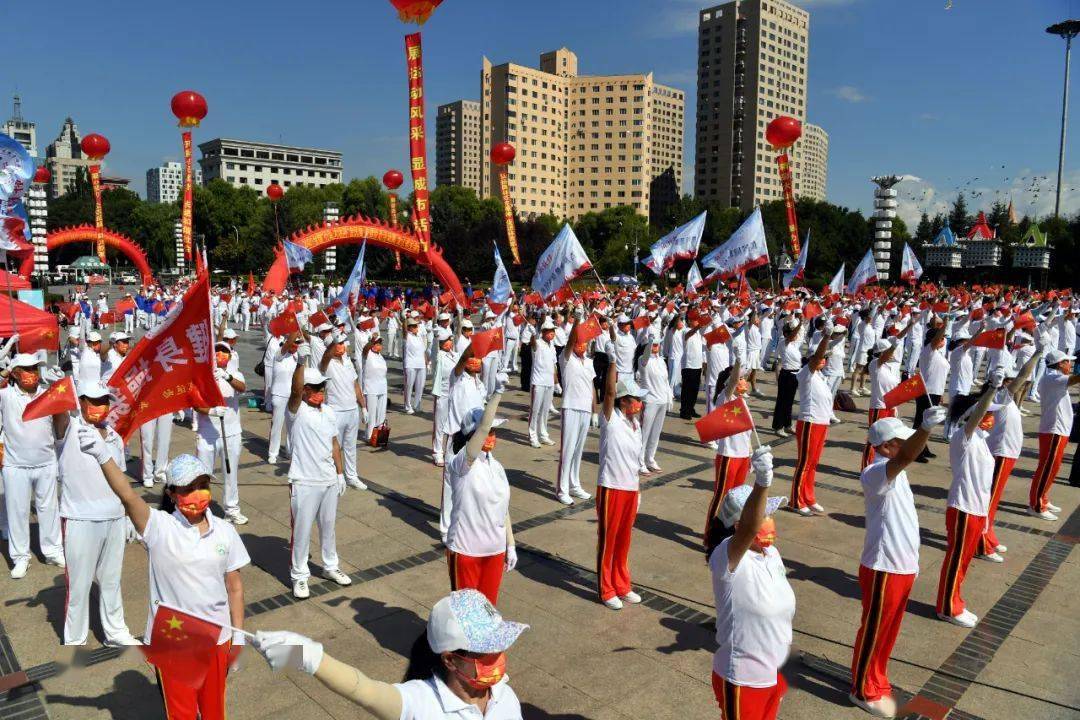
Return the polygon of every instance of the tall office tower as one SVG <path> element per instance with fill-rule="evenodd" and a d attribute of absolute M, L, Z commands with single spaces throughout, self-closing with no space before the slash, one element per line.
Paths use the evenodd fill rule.
<path fill-rule="evenodd" d="M 436 122 L 436 185 L 454 185 L 472 188 L 480 196 L 480 135 L 481 113 L 479 101 L 459 100 L 438 107 Z"/>
<path fill-rule="evenodd" d="M 64 195 L 73 188 L 79 171 L 87 172 L 93 161 L 83 156 L 80 145 L 81 137 L 78 129 L 72 118 L 66 118 L 59 135 L 46 149 L 46 164 L 51 173 L 49 192 L 50 197 L 55 198 Z"/>
<path fill-rule="evenodd" d="M 826 200 L 828 151 L 828 134 L 819 126 L 807 123 L 803 127 L 802 137 L 798 143 L 799 151 L 794 170 L 796 181 L 796 196 L 821 201 Z"/>
<path fill-rule="evenodd" d="M 13 116 L 0 125 L 0 132 L 9 136 L 21 144 L 33 158 L 37 158 L 36 131 L 36 124 L 23 118 L 22 113 L 21 98 L 17 93 L 13 98 Z"/>

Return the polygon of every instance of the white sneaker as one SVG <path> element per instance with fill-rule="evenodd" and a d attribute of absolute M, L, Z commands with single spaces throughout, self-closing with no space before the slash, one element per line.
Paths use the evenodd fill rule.
<path fill-rule="evenodd" d="M 618 597 L 625 603 L 630 604 L 638 604 L 642 602 L 642 599 L 640 595 L 633 591 L 629 591 L 625 594 Z"/>
<path fill-rule="evenodd" d="M 1031 411 L 1026 408 L 1021 408 L 1019 411 L 1021 415 L 1026 417 L 1032 415 Z"/>
<path fill-rule="evenodd" d="M 339 569 L 334 569 L 332 570 L 324 570 L 322 574 L 324 578 L 332 581 L 342 586 L 348 586 L 352 584 L 352 581 L 350 577 Z"/>
<path fill-rule="evenodd" d="M 996 563 L 1003 563 L 1004 559 L 1001 555 L 996 552 L 986 554 L 978 554 L 974 557 L 984 560 Z"/>
<path fill-rule="evenodd" d="M 278 460 L 278 456 L 269 456 L 267 459 L 267 463 L 272 465 L 277 464 Z"/>
<path fill-rule="evenodd" d="M 613 596 L 607 600 L 603 601 L 603 604 L 610 609 L 615 610 L 621 610 L 623 607 L 623 603 L 621 599 L 617 596 Z"/>
<path fill-rule="evenodd" d="M 718 443 L 715 439 L 706 443 L 709 448 L 713 450 L 717 450 L 718 448 Z"/>
<path fill-rule="evenodd" d="M 1060 507 L 1048 502 L 1047 505 L 1047 510 L 1052 513 L 1060 513 L 1061 511 Z"/>
<path fill-rule="evenodd" d="M 540 448 L 541 446 L 539 441 L 535 439 L 530 439 L 530 446 L 534 448 Z"/>
<path fill-rule="evenodd" d="M 416 412 L 410 407 L 406 407 L 404 412 L 408 415 L 412 415 Z"/>
<path fill-rule="evenodd" d="M 801 516 L 805 517 L 809 517 L 813 516 L 813 510 L 809 507 L 803 507 L 801 508 L 796 508 L 795 512 Z"/>
<path fill-rule="evenodd" d="M 638 471 L 638 475 L 651 475 L 652 471 L 644 465 L 640 465 Z"/>
<path fill-rule="evenodd" d="M 995 551 L 998 553 L 1002 553 L 1007 552 L 1007 546 L 1003 545 L 1004 544 L 1000 544 L 995 547 Z"/>
<path fill-rule="evenodd" d="M 576 498 L 583 500 L 587 500 L 591 498 L 591 495 L 586 491 L 581 488 L 572 488 L 570 491 L 570 495 Z"/>
<path fill-rule="evenodd" d="M 66 567 L 65 559 L 63 555 L 59 555 L 57 556 L 46 556 L 45 559 L 47 564 L 55 566 L 62 569 Z"/>
<path fill-rule="evenodd" d="M 29 560 L 22 560 L 16 561 L 10 573 L 11 578 L 16 579 L 20 579 L 24 577 L 28 570 Z"/>
<path fill-rule="evenodd" d="M 359 490 L 365 490 L 369 487 L 362 481 L 358 478 L 346 478 L 346 484 L 350 487 Z"/>
<path fill-rule="evenodd" d="M 869 701 L 858 698 L 853 694 L 849 694 L 849 700 L 855 705 L 871 715 L 875 717 L 886 718 L 893 718 L 896 716 L 897 706 L 895 699 L 890 696 L 885 696 L 873 701 Z"/>
<path fill-rule="evenodd" d="M 817 503 L 814 503 L 810 505 L 811 510 L 818 513 L 825 513 L 824 507 Z"/>
<path fill-rule="evenodd" d="M 854 397 L 861 397 L 863 394 L 859 388 L 856 388 L 850 391 L 849 390 L 849 394 Z"/>
<path fill-rule="evenodd" d="M 543 445 L 547 445 L 550 446 L 555 444 L 553 440 L 549 437 L 543 437 L 539 440 Z"/>
<path fill-rule="evenodd" d="M 841 419 L 835 416 L 834 416 L 830 418 L 830 424 L 832 425 L 836 425 L 841 423 L 842 421 Z"/>
<path fill-rule="evenodd" d="M 226 521 L 235 525 L 244 525 L 249 522 L 248 518 L 238 511 L 233 513 L 226 513 L 225 516 Z"/>
<path fill-rule="evenodd" d="M 1027 512 L 1030 516 L 1049 521 L 1054 521 L 1058 519 L 1057 515 L 1053 514 L 1048 510 L 1041 512 L 1028 507 Z"/>
<path fill-rule="evenodd" d="M 938 618 L 952 624 L 967 628 L 974 628 L 978 621 L 978 617 L 973 613 L 966 609 L 956 616 L 949 616 L 938 612 Z"/>
<path fill-rule="evenodd" d="M 783 438 L 788 437 L 788 432 L 783 428 L 781 428 L 777 430 L 776 431 L 777 436 Z"/>
<path fill-rule="evenodd" d="M 569 495 L 563 494 L 558 494 L 557 497 L 558 501 L 563 504 L 569 506 L 574 504 L 573 499 Z"/>
<path fill-rule="evenodd" d="M 305 580 L 298 580 L 293 583 L 293 596 L 298 599 L 305 599 L 309 597 L 310 593 L 307 581 Z"/>
<path fill-rule="evenodd" d="M 154 481 L 153 476 L 149 478 L 144 478 L 142 482 L 143 487 L 150 488 L 154 487 Z"/>
<path fill-rule="evenodd" d="M 105 640 L 104 645 L 108 647 L 116 647 L 137 646 L 144 645 L 141 641 L 137 639 L 129 633 L 127 635 L 116 637 L 118 638 L 109 638 Z"/>
<path fill-rule="evenodd" d="M 654 461 L 646 463 L 648 468 L 655 472 L 661 472 L 662 468 Z"/>

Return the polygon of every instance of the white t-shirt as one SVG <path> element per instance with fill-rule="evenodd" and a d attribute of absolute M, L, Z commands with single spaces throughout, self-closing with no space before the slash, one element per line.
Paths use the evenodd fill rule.
<path fill-rule="evenodd" d="M 336 470 L 333 458 L 333 441 L 337 433 L 336 420 L 331 410 L 324 407 L 317 409 L 302 400 L 293 418 L 289 434 L 291 458 L 288 474 L 289 483 L 308 485 L 328 486 L 336 482 Z"/>
<path fill-rule="evenodd" d="M 78 364 L 78 376 L 75 381 L 77 385 L 92 383 L 99 383 L 101 379 L 102 361 L 100 355 L 89 346 L 85 346 L 80 353 Z"/>
<path fill-rule="evenodd" d="M 869 569 L 899 574 L 919 574 L 919 524 L 913 496 L 905 470 L 901 472 L 889 483 L 886 468 L 889 459 L 883 457 L 863 469 L 860 477 L 865 501 L 866 532 L 861 564 Z"/>
<path fill-rule="evenodd" d="M 637 345 L 633 332 L 624 333 L 618 330 L 615 335 L 614 346 L 614 353 L 612 360 L 616 365 L 617 373 L 631 373 L 634 371 L 633 364 L 634 356 L 636 351 Z"/>
<path fill-rule="evenodd" d="M 669 381 L 669 374 L 664 359 L 658 354 L 652 354 L 650 347 L 645 352 L 639 365 L 637 380 L 640 386 L 648 392 L 644 399 L 646 403 L 654 404 L 667 403 L 673 397 Z"/>
<path fill-rule="evenodd" d="M 327 378 L 326 391 L 326 405 L 336 411 L 348 411 L 355 410 L 358 406 L 355 389 L 357 378 L 356 369 L 346 355 L 341 358 L 332 358 L 327 365 L 325 374 Z"/>
<path fill-rule="evenodd" d="M 553 387 L 555 383 L 555 372 L 556 352 L 553 344 L 546 342 L 542 338 L 537 337 L 532 355 L 531 385 L 543 387 Z"/>
<path fill-rule="evenodd" d="M 478 708 L 461 700 L 436 676 L 423 680 L 414 680 L 393 685 L 401 693 L 402 709 L 399 720 L 478 720 L 481 716 Z M 519 700 L 508 683 L 508 675 L 491 688 L 486 712 L 481 720 L 521 720 L 522 712 Z"/>
<path fill-rule="evenodd" d="M 450 396 L 447 419 L 447 433 L 454 434 L 461 428 L 461 422 L 470 411 L 478 407 L 484 407 L 486 400 L 486 387 L 480 378 L 464 371 L 453 385 Z"/>
<path fill-rule="evenodd" d="M 956 347 L 949 356 L 950 370 L 948 385 L 949 397 L 953 398 L 961 394 L 970 394 L 972 385 L 974 381 L 974 373 L 973 360 L 968 350 L 962 347 Z"/>
<path fill-rule="evenodd" d="M 363 367 L 363 378 L 362 389 L 365 395 L 387 395 L 387 367 L 385 358 L 382 354 L 369 351 L 364 360 Z"/>
<path fill-rule="evenodd" d="M 1068 390 L 1069 377 L 1056 369 L 1047 369 L 1039 383 L 1038 387 L 1041 409 L 1039 428 L 1039 433 L 1051 433 L 1068 437 L 1070 435 L 1073 421 L 1073 411 Z"/>
<path fill-rule="evenodd" d="M 571 351 L 562 369 L 562 381 L 563 391 L 562 408 L 567 409 L 591 412 L 593 407 L 595 371 L 591 359 L 586 357 L 579 357 Z"/>
<path fill-rule="evenodd" d="M 893 359 L 885 363 L 881 363 L 879 358 L 870 362 L 869 369 L 871 377 L 871 390 L 870 409 L 885 409 L 884 396 L 898 385 L 901 379 L 901 368 L 898 356 L 894 353 Z"/>
<path fill-rule="evenodd" d="M 297 364 L 297 356 L 295 352 L 285 352 L 281 349 L 274 358 L 273 365 L 271 391 L 271 395 L 281 398 L 287 398 L 291 395 L 292 383 L 292 377 Z"/>
<path fill-rule="evenodd" d="M 799 371 L 802 366 L 802 353 L 798 339 L 795 339 L 790 342 L 783 342 L 781 353 L 781 369 L 794 372 Z"/>
<path fill-rule="evenodd" d="M 151 638 L 155 608 L 159 602 L 222 625 L 231 625 L 228 600 L 224 579 L 225 575 L 250 563 L 250 558 L 235 527 L 206 511 L 209 527 L 204 536 L 178 511 L 171 514 L 153 508 L 141 538 L 147 550 L 149 558 L 149 614 L 144 638 Z M 231 639 L 232 631 L 223 627 L 217 643 L 221 644 Z"/>
<path fill-rule="evenodd" d="M 3 433 L 4 449 L 3 463 L 11 467 L 29 468 L 46 466 L 57 462 L 52 420 L 50 416 L 28 421 L 22 419 L 26 406 L 45 391 L 39 387 L 32 395 L 24 392 L 13 383 L 0 391 L 0 427 Z"/>
<path fill-rule="evenodd" d="M 925 345 L 920 354 L 918 369 L 922 376 L 928 394 L 935 395 L 940 395 L 944 393 L 949 372 L 949 363 L 945 356 L 944 347 L 935 349 L 932 345 Z"/>
<path fill-rule="evenodd" d="M 829 425 L 832 416 L 833 398 L 829 385 L 820 371 L 816 372 L 811 371 L 809 364 L 800 369 L 796 374 L 798 382 L 799 412 L 798 419 L 814 424 Z"/>
<path fill-rule="evenodd" d="M 751 687 L 771 687 L 776 685 L 778 669 L 786 662 L 792 640 L 792 623 L 796 606 L 795 595 L 787 579 L 784 565 L 776 547 L 767 547 L 763 554 L 748 549 L 732 573 L 728 569 L 728 548 L 732 538 L 727 538 L 714 550 L 709 559 L 716 612 L 716 640 L 719 646 L 714 656 L 713 671 L 730 683 Z"/>
<path fill-rule="evenodd" d="M 700 330 L 693 332 L 687 330 L 682 333 L 683 341 L 683 345 L 681 357 L 681 369 L 701 369 L 704 361 L 703 343 Z"/>
<path fill-rule="evenodd" d="M 640 465 L 640 455 L 642 448 L 642 437 L 640 424 L 636 420 L 632 423 L 626 419 L 618 409 L 612 409 L 610 420 L 600 413 L 600 432 L 598 485 L 612 489 L 632 491 L 638 491 L 640 486 L 638 472 Z"/>
<path fill-rule="evenodd" d="M 987 432 L 977 428 L 969 439 L 962 424 L 952 432 L 949 445 L 950 466 L 952 470 L 952 480 L 949 491 L 947 505 L 972 515 L 985 517 L 988 513 L 994 468 L 994 460 L 987 443 Z"/>
<path fill-rule="evenodd" d="M 92 521 L 106 521 L 124 517 L 124 509 L 118 497 L 109 486 L 98 461 L 81 450 L 77 431 L 82 420 L 73 418 L 68 423 L 66 432 L 59 444 L 59 475 L 60 491 L 59 510 L 61 518 Z M 122 469 L 125 465 L 123 440 L 114 430 L 106 427 L 104 439 L 111 458 Z"/>
<path fill-rule="evenodd" d="M 427 342 L 424 334 L 419 331 L 415 333 L 409 332 L 405 332 L 404 355 L 404 362 L 403 367 L 406 369 L 421 369 L 426 367 L 427 361 L 427 356 L 426 352 Z"/>
<path fill-rule="evenodd" d="M 1022 423 L 1022 417 L 1011 395 L 1004 387 L 999 393 L 995 401 L 1003 404 L 994 414 L 995 421 L 987 440 L 989 449 L 994 457 L 1010 458 L 1014 459 L 1019 458 L 1022 450 L 1024 437 Z"/>
<path fill-rule="evenodd" d="M 468 458 L 467 449 L 463 447 L 447 464 L 445 472 L 452 491 L 453 502 L 447 535 L 446 547 L 453 552 L 475 557 L 484 557 L 500 554 L 506 550 L 506 519 L 509 507 L 510 488 L 503 466 L 490 453 L 482 452 L 478 458 L 470 463 Z"/>

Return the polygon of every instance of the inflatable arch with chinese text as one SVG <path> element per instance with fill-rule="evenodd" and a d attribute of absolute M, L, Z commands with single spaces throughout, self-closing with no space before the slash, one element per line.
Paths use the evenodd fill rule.
<path fill-rule="evenodd" d="M 141 277 L 141 284 L 152 285 L 155 281 L 145 253 L 136 243 L 126 236 L 104 228 L 102 232 L 106 246 L 115 248 L 125 255 L 137 269 Z M 98 232 L 94 225 L 84 224 L 77 226 L 64 228 L 48 233 L 46 237 L 46 247 L 50 252 L 56 248 L 76 242 L 96 242 Z M 19 274 L 28 279 L 33 271 L 34 261 L 33 253 L 28 253 L 21 262 Z"/>

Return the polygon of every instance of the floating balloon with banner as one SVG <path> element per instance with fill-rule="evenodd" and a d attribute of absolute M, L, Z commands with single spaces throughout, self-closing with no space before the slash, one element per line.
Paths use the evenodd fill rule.
<path fill-rule="evenodd" d="M 793 192 L 793 181 L 790 165 L 790 160 L 786 149 L 794 144 L 801 136 L 802 130 L 800 122 L 796 119 L 788 116 L 780 116 L 770 121 L 766 128 L 766 139 L 779 153 L 776 159 L 778 166 L 782 187 L 787 215 L 790 244 L 793 256 L 798 257 L 800 253 L 800 248 Z"/>
<path fill-rule="evenodd" d="M 88 169 L 90 177 L 95 207 L 95 226 L 97 231 L 96 254 L 101 262 L 106 262 L 100 174 L 100 161 L 111 151 L 111 145 L 105 137 L 96 133 L 90 133 L 81 140 L 80 147 L 83 153 L 93 162 Z"/>
<path fill-rule="evenodd" d="M 505 227 L 514 265 L 521 265 L 517 241 L 512 200 L 510 195 L 507 165 L 515 159 L 516 149 L 508 141 L 493 145 L 490 155 L 492 163 L 499 167 L 500 192 L 503 206 Z"/>
<path fill-rule="evenodd" d="M 392 169 L 383 174 L 383 182 L 389 191 L 389 199 L 390 221 L 391 227 L 398 228 L 398 199 L 396 191 L 403 183 L 404 177 L 400 171 Z M 395 270 L 399 272 L 402 268 L 400 251 L 395 251 Z"/>
<path fill-rule="evenodd" d="M 181 221 L 182 231 L 182 241 L 185 261 L 190 261 L 192 257 L 193 227 L 193 179 L 192 134 L 190 128 L 198 126 L 209 110 L 205 98 L 200 94 L 191 90 L 185 90 L 174 95 L 171 101 L 171 110 L 178 119 L 178 125 L 183 129 L 182 138 L 184 161 L 184 178 Z"/>
<path fill-rule="evenodd" d="M 399 18 L 403 22 L 414 22 L 421 26 L 430 16 L 435 9 L 441 4 L 442 0 L 390 0 L 391 4 L 397 9 Z"/>

